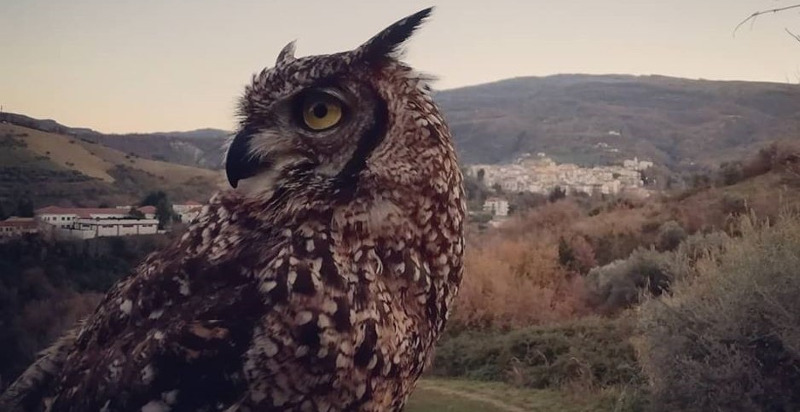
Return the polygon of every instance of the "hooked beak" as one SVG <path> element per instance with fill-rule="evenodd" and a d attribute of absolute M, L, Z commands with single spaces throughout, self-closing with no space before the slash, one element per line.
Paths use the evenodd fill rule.
<path fill-rule="evenodd" d="M 254 131 L 245 128 L 236 135 L 229 147 L 226 156 L 225 166 L 227 178 L 230 184 L 233 188 L 237 188 L 239 181 L 253 176 L 258 172 L 261 167 L 261 161 L 250 152 L 250 144 Z"/>

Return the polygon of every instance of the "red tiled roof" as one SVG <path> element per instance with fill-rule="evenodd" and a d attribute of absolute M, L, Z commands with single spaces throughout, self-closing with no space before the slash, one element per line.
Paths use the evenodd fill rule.
<path fill-rule="evenodd" d="M 0 221 L 0 227 L 10 227 L 26 229 L 33 229 L 38 227 L 37 222 L 32 218 L 10 218 L 4 221 Z"/>
<path fill-rule="evenodd" d="M 147 206 L 138 207 L 137 210 L 138 210 L 144 214 L 155 214 L 156 212 L 156 207 L 154 206 L 149 205 Z"/>

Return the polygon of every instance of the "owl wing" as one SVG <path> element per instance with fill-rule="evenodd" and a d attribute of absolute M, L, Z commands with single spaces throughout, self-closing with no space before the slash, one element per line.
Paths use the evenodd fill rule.
<path fill-rule="evenodd" d="M 42 410 L 42 400 L 45 394 L 52 390 L 56 378 L 62 369 L 68 353 L 73 347 L 79 328 L 77 327 L 68 332 L 48 348 L 39 353 L 33 364 L 18 377 L 16 381 L 12 383 L 0 397 L 0 410 L 11 412 L 30 412 Z"/>
<path fill-rule="evenodd" d="M 268 308 L 241 268 L 230 263 L 210 266 L 202 257 L 164 265 L 153 262 L 143 267 L 136 276 L 119 284 L 109 293 L 78 336 L 66 361 L 53 397 L 52 411 L 91 410 L 137 410 L 148 405 L 154 410 L 217 410 L 217 406 L 233 404 L 244 393 L 246 385 L 241 372 L 242 355 L 248 348 L 255 323 Z"/>

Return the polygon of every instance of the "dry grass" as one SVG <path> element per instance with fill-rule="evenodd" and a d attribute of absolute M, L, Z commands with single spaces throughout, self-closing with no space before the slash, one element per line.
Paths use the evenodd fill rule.
<path fill-rule="evenodd" d="M 539 208 L 533 212 L 514 220 L 500 229 L 487 234 L 471 233 L 465 259 L 465 276 L 451 320 L 454 328 L 506 328 L 549 323 L 570 319 L 584 314 L 582 279 L 560 265 L 558 251 L 559 237 L 568 227 L 565 222 L 579 218 L 582 212 L 576 205 L 570 202 L 562 201 Z"/>
<path fill-rule="evenodd" d="M 465 275 L 452 321 L 457 326 L 471 328 L 496 327 L 504 328 L 546 323 L 572 318 L 584 312 L 582 300 L 582 283 L 580 277 L 572 276 L 563 268 L 558 265 L 557 245 L 545 241 L 529 239 L 523 240 L 496 239 L 488 239 L 484 247 L 468 249 L 465 261 Z"/>
<path fill-rule="evenodd" d="M 26 143 L 28 149 L 37 155 L 47 157 L 53 162 L 61 166 L 104 181 L 112 184 L 116 179 L 108 172 L 120 165 L 143 171 L 165 181 L 170 184 L 180 184 L 193 178 L 222 183 L 222 178 L 220 174 L 211 170 L 134 157 L 102 145 L 87 142 L 74 137 L 40 131 L 10 124 L 3 124 L 0 128 L 0 134 L 10 133 L 18 136 L 27 135 L 19 138 Z"/>
<path fill-rule="evenodd" d="M 158 177 L 162 177 L 170 182 L 182 182 L 194 178 L 201 178 L 216 181 L 221 181 L 221 175 L 217 172 L 208 169 L 198 168 L 154 160 L 140 158 L 127 155 L 117 150 L 100 145 L 79 141 L 79 144 L 83 145 L 87 148 L 91 148 L 92 152 L 114 165 L 123 165 L 149 173 Z"/>
<path fill-rule="evenodd" d="M 10 124 L 3 124 L 0 128 L 0 134 L 11 133 L 17 135 L 27 135 L 19 138 L 27 144 L 27 148 L 37 155 L 49 157 L 51 161 L 65 168 L 77 171 L 87 176 L 97 178 L 110 183 L 114 181 L 113 177 L 106 172 L 114 165 L 100 157 L 93 155 L 89 149 L 78 143 L 78 139 L 67 136 L 30 129 Z"/>

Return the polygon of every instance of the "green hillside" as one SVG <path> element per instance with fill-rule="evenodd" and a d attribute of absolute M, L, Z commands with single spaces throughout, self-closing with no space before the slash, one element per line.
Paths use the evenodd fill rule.
<path fill-rule="evenodd" d="M 94 206 L 102 203 L 115 204 L 130 204 L 136 202 L 145 194 L 154 190 L 163 190 L 176 200 L 206 200 L 222 183 L 222 176 L 217 172 L 206 169 L 141 158 L 135 155 L 128 154 L 88 140 L 60 134 L 45 132 L 3 122 L 0 126 L 0 203 L 13 205 L 19 198 L 29 198 L 38 206 L 53 204 L 59 205 Z"/>

